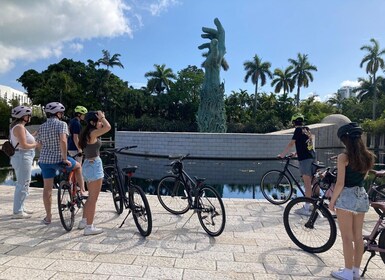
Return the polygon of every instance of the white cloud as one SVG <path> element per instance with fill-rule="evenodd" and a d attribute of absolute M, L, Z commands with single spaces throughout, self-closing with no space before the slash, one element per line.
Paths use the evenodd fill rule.
<path fill-rule="evenodd" d="M 347 81 L 343 81 L 341 84 L 341 87 L 348 86 L 352 87 L 356 87 L 360 86 L 360 83 L 358 81 L 354 81 L 346 80 Z"/>
<path fill-rule="evenodd" d="M 136 0 L 42 0 L 26 1 L 0 0 L 0 73 L 4 73 L 12 69 L 17 61 L 32 61 L 53 56 L 59 56 L 68 48 L 79 52 L 83 49 L 82 41 L 97 38 L 109 38 L 121 36 L 133 36 L 133 25 L 143 26 L 140 12 L 147 11 L 143 6 L 152 7 L 151 14 L 156 15 L 166 10 L 169 5 L 174 5 L 177 0 L 156 0 L 154 5 L 154 0 L 141 0 L 139 4 Z M 136 7 L 139 12 L 133 11 Z"/>
<path fill-rule="evenodd" d="M 175 5 L 179 3 L 177 0 L 159 0 L 154 3 L 149 5 L 149 9 L 152 15 L 158 15 L 163 12 L 167 10 L 169 6 Z"/>

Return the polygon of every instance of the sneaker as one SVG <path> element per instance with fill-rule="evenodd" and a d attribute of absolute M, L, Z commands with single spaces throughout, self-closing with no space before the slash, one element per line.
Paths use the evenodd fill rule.
<path fill-rule="evenodd" d="M 23 208 L 24 213 L 32 215 L 34 212 L 35 211 L 29 210 L 28 210 L 24 208 L 24 210 Z"/>
<path fill-rule="evenodd" d="M 353 269 L 353 280 L 359 280 L 360 279 L 361 271 L 359 270 L 357 271 Z"/>
<path fill-rule="evenodd" d="M 31 215 L 27 214 L 26 212 L 22 211 L 22 212 L 14 214 L 13 214 L 12 218 L 15 219 L 26 219 L 31 218 Z"/>
<path fill-rule="evenodd" d="M 344 280 L 352 280 L 353 278 L 353 271 L 350 269 L 344 268 L 337 271 L 331 273 L 331 276 L 337 279 Z"/>
<path fill-rule="evenodd" d="M 309 216 L 311 215 L 311 211 L 306 209 L 304 208 L 306 207 L 301 207 L 303 208 L 300 208 L 296 210 L 295 209 L 295 213 L 300 215 Z"/>
<path fill-rule="evenodd" d="M 84 235 L 86 236 L 91 235 L 95 235 L 99 234 L 103 232 L 103 229 L 97 228 L 96 227 L 92 225 L 93 226 L 89 226 L 87 225 L 84 229 Z"/>
<path fill-rule="evenodd" d="M 80 222 L 79 220 L 78 229 L 85 229 L 86 225 L 86 221 L 81 220 Z"/>

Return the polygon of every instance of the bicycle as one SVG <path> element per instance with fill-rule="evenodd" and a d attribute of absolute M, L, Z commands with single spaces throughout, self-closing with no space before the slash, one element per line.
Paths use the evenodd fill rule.
<path fill-rule="evenodd" d="M 271 170 L 266 172 L 262 177 L 260 185 L 260 189 L 264 197 L 271 203 L 277 205 L 283 204 L 289 201 L 293 196 L 294 191 L 293 182 L 299 191 L 300 191 L 304 197 L 305 193 L 299 182 L 295 177 L 290 167 L 295 169 L 299 169 L 299 167 L 290 162 L 293 158 L 292 154 L 285 156 L 286 163 L 283 170 Z M 314 163 L 313 162 L 313 166 L 316 171 L 325 168 L 325 166 Z M 311 192 L 315 195 L 319 192 L 315 189 Z"/>
<path fill-rule="evenodd" d="M 324 186 L 325 192 L 320 196 L 316 198 L 300 197 L 294 199 L 288 203 L 284 211 L 283 218 L 285 229 L 290 238 L 297 246 L 306 251 L 312 253 L 321 253 L 330 249 L 335 242 L 337 234 L 337 228 L 333 216 L 329 211 L 327 203 L 331 196 L 327 194 L 327 190 L 333 188 L 335 181 L 328 181 Z M 370 187 L 368 193 L 370 203 L 385 201 L 385 194 L 383 193 L 385 189 L 385 185 L 375 185 L 378 178 L 385 176 L 385 171 L 372 171 L 375 175 L 370 184 Z M 307 203 L 310 210 L 308 215 L 301 214 L 300 210 L 306 205 Z M 379 215 L 383 213 L 378 208 L 374 208 Z M 336 176 L 332 178 L 336 181 Z"/>
<path fill-rule="evenodd" d="M 141 235 L 145 237 L 150 235 L 152 230 L 152 216 L 149 204 L 146 196 L 143 190 L 132 182 L 132 177 L 138 166 L 128 166 L 121 169 L 118 165 L 118 159 L 117 154 L 121 153 L 122 150 L 126 150 L 138 147 L 136 146 L 128 146 L 110 151 L 103 151 L 108 155 L 112 156 L 114 161 L 113 165 L 106 165 L 104 168 L 104 182 L 108 185 L 111 192 L 115 208 L 118 214 L 123 213 L 123 206 L 127 209 L 129 209 L 128 213 L 119 227 L 121 228 L 130 214 L 133 213 L 134 222 Z"/>
<path fill-rule="evenodd" d="M 58 200 L 58 208 L 60 220 L 62 225 L 67 232 L 71 231 L 73 227 L 76 213 L 84 206 L 84 202 L 87 198 L 86 196 L 82 196 L 80 189 L 76 181 L 75 175 L 73 170 L 67 171 L 65 163 L 62 163 L 59 184 L 57 184 L 58 192 L 57 198 Z M 81 155 L 81 152 L 79 155 L 75 155 L 77 156 Z"/>
<path fill-rule="evenodd" d="M 191 178 L 183 168 L 183 160 L 187 158 L 189 154 L 179 156 L 169 156 L 169 160 L 173 161 L 166 166 L 171 166 L 171 173 L 174 175 L 168 175 L 161 178 L 157 188 L 157 196 L 160 203 L 166 210 L 173 214 L 178 215 L 186 213 L 190 209 L 194 210 L 194 213 L 197 213 L 199 221 L 204 230 L 211 236 L 219 236 L 225 228 L 226 218 L 225 210 L 223 202 L 218 192 L 211 186 L 204 184 L 205 178 L 199 178 L 197 177 Z"/>

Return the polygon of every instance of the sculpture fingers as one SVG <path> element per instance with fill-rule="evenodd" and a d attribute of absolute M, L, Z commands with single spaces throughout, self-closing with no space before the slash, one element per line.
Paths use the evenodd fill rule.
<path fill-rule="evenodd" d="M 202 27 L 202 31 L 205 33 L 211 34 L 212 36 L 216 36 L 218 35 L 218 31 L 215 29 L 206 27 Z"/>
<path fill-rule="evenodd" d="M 198 45 L 198 49 L 200 49 L 209 48 L 210 50 L 210 43 L 205 43 L 203 44 L 199 46 Z"/>
<path fill-rule="evenodd" d="M 224 33 L 224 29 L 218 18 L 216 18 L 215 17 L 214 22 L 217 27 L 218 33 Z"/>

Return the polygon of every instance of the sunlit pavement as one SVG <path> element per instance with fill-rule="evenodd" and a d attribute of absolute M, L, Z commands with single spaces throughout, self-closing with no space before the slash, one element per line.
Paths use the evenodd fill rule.
<path fill-rule="evenodd" d="M 83 231 L 75 229 L 82 213 L 77 213 L 75 227 L 71 232 L 67 233 L 61 225 L 57 211 L 56 192 L 53 198 L 53 222 L 47 226 L 41 222 L 44 216 L 44 209 L 42 199 L 42 189 L 31 189 L 26 205 L 29 210 L 34 210 L 32 218 L 25 220 L 12 220 L 13 187 L 0 186 L 0 279 L 206 279 L 330 279 L 330 272 L 343 266 L 343 261 L 341 241 L 339 235 L 333 248 L 327 252 L 316 255 L 306 253 L 295 246 L 286 234 L 282 221 L 283 206 L 275 206 L 261 200 L 239 199 L 224 199 L 227 215 L 227 224 L 224 232 L 218 238 L 210 238 L 201 227 L 195 214 L 191 212 L 181 216 L 170 215 L 162 207 L 155 196 L 148 196 L 153 216 L 153 232 L 148 238 L 141 238 L 130 215 L 123 227 L 119 227 L 127 212 L 119 216 L 115 212 L 110 193 L 101 193 L 98 203 L 95 224 L 105 229 L 104 233 L 94 236 L 83 236 Z M 384 265 L 379 255 L 371 263 L 364 279 L 384 279 Z M 373 226 L 376 216 L 372 209 L 367 216 L 365 227 Z M 364 261 L 369 256 L 365 254 Z"/>

